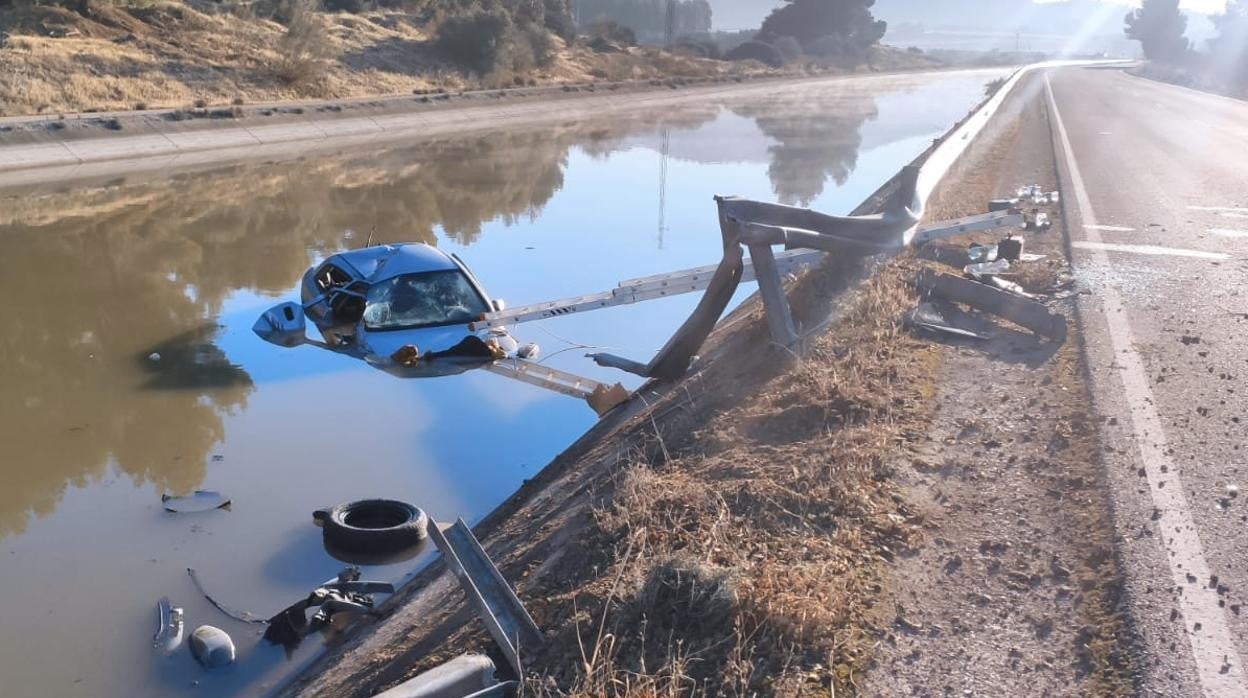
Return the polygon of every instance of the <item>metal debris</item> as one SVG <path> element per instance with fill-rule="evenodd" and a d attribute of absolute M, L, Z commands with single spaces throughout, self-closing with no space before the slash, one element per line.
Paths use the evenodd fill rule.
<path fill-rule="evenodd" d="M 163 493 L 161 499 L 164 510 L 173 513 L 199 513 L 219 509 L 228 509 L 231 505 L 231 500 L 223 496 L 219 491 L 197 490 L 190 495 L 184 496 L 174 496 Z"/>
<path fill-rule="evenodd" d="M 284 646 L 289 652 L 298 646 L 306 636 L 327 627 L 335 615 L 342 612 L 371 614 L 374 606 L 373 593 L 394 594 L 395 588 L 390 583 L 360 580 L 360 568 L 348 567 L 341 571 L 337 577 L 324 581 L 305 598 L 287 607 L 267 621 L 268 625 L 263 637 L 272 644 Z M 316 611 L 309 620 L 306 612 L 314 607 Z"/>
<path fill-rule="evenodd" d="M 157 608 L 158 628 L 153 638 L 153 647 L 160 653 L 164 655 L 170 655 L 180 647 L 183 641 L 184 627 L 184 612 L 182 608 L 172 606 L 170 601 L 167 597 L 163 597 L 158 601 Z"/>
<path fill-rule="evenodd" d="M 912 326 L 931 331 L 955 336 L 980 340 L 989 340 L 992 336 L 964 327 L 959 326 L 949 319 L 933 302 L 923 301 L 909 316 L 908 321 Z"/>
<path fill-rule="evenodd" d="M 1005 259 L 998 259 L 991 262 L 983 262 L 969 265 L 964 268 L 964 272 L 977 280 L 984 281 L 986 277 L 991 277 L 1007 272 L 1011 267 L 1010 262 Z"/>
<path fill-rule="evenodd" d="M 490 657 L 478 654 L 465 654 L 446 662 L 386 691 L 376 694 L 373 698 L 462 698 L 466 696 L 476 696 L 481 692 L 500 685 L 496 677 L 496 666 Z"/>
<path fill-rule="evenodd" d="M 428 531 L 442 555 L 447 566 L 457 577 L 462 588 L 510 665 L 516 676 L 524 676 L 521 653 L 532 654 L 538 651 L 544 643 L 543 635 L 504 578 L 485 552 L 465 522 L 461 519 L 444 530 L 430 520 Z"/>
<path fill-rule="evenodd" d="M 964 304 L 1007 319 L 1038 334 L 1059 343 L 1064 343 L 1067 332 L 1066 318 L 1051 311 L 1041 303 L 1006 292 L 989 285 L 950 275 L 937 273 L 929 269 L 923 269 L 916 282 L 920 292 L 925 297 L 937 297 Z"/>

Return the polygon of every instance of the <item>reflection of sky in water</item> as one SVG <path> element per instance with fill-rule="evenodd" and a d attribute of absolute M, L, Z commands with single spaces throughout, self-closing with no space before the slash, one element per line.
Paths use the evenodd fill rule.
<path fill-rule="evenodd" d="M 588 428 L 596 418 L 583 403 L 484 372 L 433 380 L 398 380 L 345 357 L 308 348 L 280 349 L 263 343 L 249 330 L 259 312 L 293 293 L 309 260 L 364 241 L 375 224 L 379 242 L 423 238 L 462 255 L 490 292 L 513 306 L 610 289 L 620 280 L 718 262 L 719 238 L 712 195 L 728 194 L 809 204 L 826 212 L 846 213 L 976 103 L 990 74 L 883 79 L 884 94 L 872 95 L 862 80 L 715 109 L 701 106 L 542 130 L 453 139 L 375 153 L 173 176 L 170 182 L 12 199 L 0 211 L 0 231 L 10 250 L 0 261 L 0 290 L 29 302 L 11 307 L 0 346 L 0 434 L 9 449 L 0 501 L 0 607 L 6 651 L 0 657 L 7 695 L 161 695 L 200 681 L 199 695 L 228 694 L 282 672 L 281 653 L 255 645 L 259 634 L 214 612 L 191 587 L 184 569 L 195 566 L 211 592 L 229 605 L 268 617 L 342 566 L 323 553 L 311 510 L 354 498 L 391 496 L 413 501 L 439 519 L 479 519 Z M 638 380 L 595 366 L 558 337 L 647 361 L 698 301 L 691 295 L 518 327 L 518 339 L 538 342 L 553 366 L 636 387 Z M 188 630 L 205 622 L 233 633 L 245 661 L 227 671 L 205 676 L 185 654 L 155 661 L 148 650 L 156 599 L 165 594 L 187 609 Z M 161 512 L 160 492 L 198 488 L 221 490 L 235 502 L 230 511 L 178 517 Z M 660 124 L 666 124 L 670 142 L 662 240 L 660 245 Z M 400 579 L 410 564 L 369 569 L 371 577 Z M 163 361 L 145 362 L 155 348 Z"/>

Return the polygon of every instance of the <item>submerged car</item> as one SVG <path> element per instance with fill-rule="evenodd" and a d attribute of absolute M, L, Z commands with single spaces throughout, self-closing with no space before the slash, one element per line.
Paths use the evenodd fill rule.
<path fill-rule="evenodd" d="M 421 243 L 370 246 L 334 255 L 306 271 L 301 284 L 302 305 L 290 303 L 271 308 L 255 325 L 255 332 L 266 340 L 289 347 L 304 343 L 304 314 L 315 325 L 324 340 L 323 347 L 356 356 L 381 369 L 406 377 L 454 374 L 515 353 L 517 343 L 504 331 L 475 332 L 469 325 L 487 313 L 502 309 L 502 302 L 491 300 L 480 283 L 458 257 Z"/>
<path fill-rule="evenodd" d="M 472 324 L 505 309 L 501 300 L 492 300 L 462 260 L 423 243 L 408 243 L 365 247 L 331 256 L 305 272 L 301 286 L 302 303 L 284 302 L 264 312 L 252 328 L 261 339 L 280 346 L 293 347 L 308 344 L 353 357 L 400 378 L 422 378 L 452 375 L 479 368 L 568 396 L 582 398 L 601 416 L 629 398 L 629 393 L 621 384 L 609 385 L 536 363 L 537 345 L 520 346 L 503 326 L 474 331 Z M 311 319 L 324 341 L 307 337 L 306 322 Z"/>

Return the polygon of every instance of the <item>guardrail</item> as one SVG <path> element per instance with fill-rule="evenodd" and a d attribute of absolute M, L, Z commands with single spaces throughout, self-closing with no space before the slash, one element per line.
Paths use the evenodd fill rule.
<path fill-rule="evenodd" d="M 902 168 L 897 190 L 879 214 L 863 216 L 832 216 L 811 210 L 731 197 L 717 197 L 724 256 L 706 286 L 706 293 L 691 315 L 649 364 L 644 364 L 609 354 L 592 355 L 598 364 L 653 378 L 675 379 L 686 372 L 691 361 L 717 323 L 745 275 L 746 262 L 743 247 L 749 250 L 751 271 L 757 280 L 772 340 L 787 348 L 799 341 L 773 246 L 782 245 L 788 250 L 814 250 L 819 252 L 865 256 L 889 253 L 938 238 L 939 234 L 919 235 L 919 225 L 933 191 L 995 115 L 1023 78 L 1033 72 L 1059 67 L 1109 64 L 1113 61 L 1054 61 L 1030 65 L 1017 70 L 1000 89 L 941 141 L 921 165 Z M 959 234 L 955 226 L 943 230 L 948 235 Z"/>

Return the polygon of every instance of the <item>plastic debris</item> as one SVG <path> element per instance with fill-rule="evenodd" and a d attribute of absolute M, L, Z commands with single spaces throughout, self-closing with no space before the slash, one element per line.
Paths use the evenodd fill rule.
<path fill-rule="evenodd" d="M 985 277 L 998 275 L 1004 273 L 1009 270 L 1011 266 L 1009 261 L 1005 259 L 997 259 L 992 262 L 986 262 L 968 265 L 964 268 L 964 272 L 976 279 L 982 281 Z"/>
<path fill-rule="evenodd" d="M 230 636 L 225 631 L 213 626 L 204 625 L 195 629 L 190 636 L 189 643 L 192 655 L 205 667 L 212 668 L 227 666 L 235 661 L 236 652 L 234 644 Z"/>
<path fill-rule="evenodd" d="M 190 495 L 184 496 L 174 496 L 163 493 L 161 499 L 165 511 L 176 513 L 199 513 L 219 509 L 230 508 L 231 500 L 223 496 L 219 491 L 197 490 Z"/>
<path fill-rule="evenodd" d="M 147 356 L 148 360 L 153 362 L 157 362 L 161 360 L 161 356 L 158 352 L 153 352 Z"/>
<path fill-rule="evenodd" d="M 159 652 L 164 655 L 172 654 L 183 643 L 184 625 L 184 612 L 182 608 L 172 606 L 170 600 L 166 597 L 162 597 L 157 603 L 158 628 L 153 638 L 153 647 Z"/>

